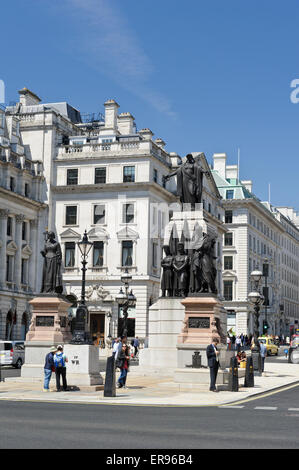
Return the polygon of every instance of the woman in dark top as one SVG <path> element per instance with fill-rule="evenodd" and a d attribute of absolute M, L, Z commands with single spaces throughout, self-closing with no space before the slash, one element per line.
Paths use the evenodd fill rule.
<path fill-rule="evenodd" d="M 129 348 L 128 346 L 124 344 L 121 351 L 117 357 L 116 365 L 120 368 L 121 373 L 119 378 L 118 381 L 118 388 L 126 388 L 126 383 L 127 375 L 129 368 L 130 353 Z"/>

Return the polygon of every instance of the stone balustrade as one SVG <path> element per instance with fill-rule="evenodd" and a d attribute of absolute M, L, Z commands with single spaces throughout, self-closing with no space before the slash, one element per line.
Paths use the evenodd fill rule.
<path fill-rule="evenodd" d="M 160 147 L 151 141 L 131 141 L 126 142 L 97 143 L 90 143 L 79 145 L 63 145 L 58 147 L 58 159 L 63 158 L 67 158 L 76 156 L 80 157 L 83 154 L 90 154 L 94 157 L 96 153 L 103 154 L 107 153 L 111 155 L 124 154 L 132 154 L 132 151 L 141 154 L 148 155 L 150 154 L 161 160 L 170 164 L 170 158 L 167 152 L 166 152 Z"/>

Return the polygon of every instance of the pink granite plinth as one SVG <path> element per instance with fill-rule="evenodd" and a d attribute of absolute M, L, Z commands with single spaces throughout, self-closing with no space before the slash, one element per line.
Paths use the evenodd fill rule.
<path fill-rule="evenodd" d="M 42 296 L 35 298 L 29 302 L 33 309 L 31 323 L 26 337 L 26 341 L 42 341 L 49 342 L 53 344 L 66 343 L 70 341 L 72 336 L 68 319 L 68 309 L 72 304 L 58 296 Z"/>
<path fill-rule="evenodd" d="M 223 342 L 223 336 L 220 330 L 220 314 L 222 305 L 217 298 L 208 296 L 204 297 L 187 297 L 181 302 L 185 308 L 185 318 L 184 318 L 182 331 L 178 337 L 178 344 L 209 345 L 214 337 L 218 338 L 219 342 Z M 196 328 L 190 325 L 194 325 L 198 324 L 205 327 Z"/>

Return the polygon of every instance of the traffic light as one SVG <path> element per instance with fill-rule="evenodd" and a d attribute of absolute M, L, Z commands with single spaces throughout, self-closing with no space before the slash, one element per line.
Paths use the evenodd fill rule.
<path fill-rule="evenodd" d="M 268 330 L 268 322 L 265 320 L 263 320 L 263 334 L 267 334 Z"/>

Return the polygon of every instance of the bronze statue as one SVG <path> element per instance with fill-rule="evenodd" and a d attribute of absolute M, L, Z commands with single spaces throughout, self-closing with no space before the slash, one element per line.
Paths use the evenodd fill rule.
<path fill-rule="evenodd" d="M 44 258 L 43 272 L 41 293 L 56 293 L 61 294 L 63 290 L 61 268 L 62 256 L 60 244 L 55 240 L 55 236 L 54 232 L 47 232 L 47 238 L 45 242 L 44 249 L 41 253 Z"/>
<path fill-rule="evenodd" d="M 170 252 L 170 248 L 169 245 L 164 245 L 163 248 L 164 251 L 166 256 L 162 259 L 161 264 L 161 266 L 163 269 L 161 284 L 162 293 L 162 297 L 165 297 L 167 291 L 167 296 L 172 296 L 173 294 L 173 257 Z"/>
<path fill-rule="evenodd" d="M 173 262 L 174 274 L 174 286 L 175 296 L 182 297 L 186 297 L 189 289 L 189 271 L 190 267 L 189 258 L 185 253 L 184 244 L 180 242 L 178 244 L 178 254 L 174 258 Z"/>
<path fill-rule="evenodd" d="M 190 269 L 190 291 L 191 293 L 195 293 L 200 292 L 202 284 L 201 275 L 202 277 L 202 264 L 201 257 L 202 259 L 202 254 L 199 248 L 195 248 L 191 256 Z"/>
<path fill-rule="evenodd" d="M 185 163 L 183 163 L 177 170 L 163 177 L 165 181 L 176 175 L 177 177 L 177 193 L 179 197 L 182 204 L 191 204 L 193 209 L 196 203 L 202 203 L 203 174 L 209 175 L 209 172 L 204 170 L 203 169 L 200 164 L 200 155 L 195 160 L 192 154 L 187 154 Z"/>
<path fill-rule="evenodd" d="M 207 292 L 217 294 L 216 279 L 217 271 L 214 264 L 214 260 L 218 257 L 214 256 L 216 239 L 208 234 L 203 234 L 203 239 L 201 245 L 199 249 L 201 253 L 201 282 L 202 286 L 199 292 Z"/>

